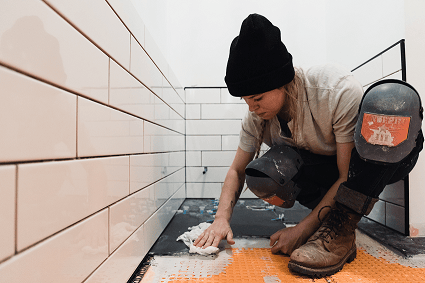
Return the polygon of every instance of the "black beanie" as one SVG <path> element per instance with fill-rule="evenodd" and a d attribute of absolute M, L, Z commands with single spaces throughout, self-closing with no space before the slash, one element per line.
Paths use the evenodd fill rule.
<path fill-rule="evenodd" d="M 229 91 L 232 96 L 240 97 L 245 96 L 263 93 L 280 87 L 292 81 L 295 75 L 291 54 L 287 50 L 285 46 L 281 41 L 281 37 L 279 28 L 275 26 L 267 19 L 263 16 L 256 14 L 251 14 L 243 21 L 239 35 L 231 43 L 229 58 L 227 64 L 225 80 Z"/>

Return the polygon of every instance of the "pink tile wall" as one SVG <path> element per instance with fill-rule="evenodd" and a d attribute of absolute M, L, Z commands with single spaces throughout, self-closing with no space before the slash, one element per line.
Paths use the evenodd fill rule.
<path fill-rule="evenodd" d="M 83 0 L 69 1 L 47 0 L 0 1 L 0 277 L 1 282 L 87 282 L 126 282 L 185 198 L 185 96 L 181 86 L 129 0 Z"/>

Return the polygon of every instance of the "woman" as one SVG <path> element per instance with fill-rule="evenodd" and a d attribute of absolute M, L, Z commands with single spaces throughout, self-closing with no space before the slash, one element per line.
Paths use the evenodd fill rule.
<path fill-rule="evenodd" d="M 302 204 L 312 209 L 311 213 L 296 226 L 280 230 L 270 237 L 271 252 L 292 255 L 289 266 L 291 270 L 314 276 L 330 275 L 340 270 L 346 262 L 353 260 L 356 255 L 355 236 L 354 231 L 359 220 L 370 211 L 376 198 L 386 185 L 398 166 L 374 169 L 386 176 L 386 182 L 381 184 L 378 189 L 373 188 L 373 195 L 369 194 L 370 200 L 361 203 L 363 194 L 367 194 L 372 189 L 366 184 L 367 192 L 357 193 L 357 183 L 350 188 L 347 181 L 352 151 L 357 163 L 355 168 L 364 161 L 356 155 L 353 132 L 356 126 L 359 106 L 363 93 L 362 87 L 350 73 L 332 65 L 316 66 L 305 71 L 293 68 L 292 57 L 280 39 L 280 30 L 274 26 L 263 16 L 252 14 L 243 21 L 240 34 L 232 41 L 227 67 L 225 80 L 231 95 L 243 98 L 249 106 L 249 111 L 243 121 L 240 136 L 240 142 L 233 162 L 226 176 L 214 223 L 193 244 L 199 247 L 217 246 L 222 239 L 227 239 L 228 244 L 234 244 L 232 231 L 229 224 L 233 209 L 241 193 L 245 179 L 245 168 L 258 154 L 263 142 L 271 147 L 285 144 L 297 149 L 306 165 L 297 185 L 302 189 L 296 199 Z M 418 148 L 409 159 L 408 172 L 412 168 L 421 148 Z M 358 202 L 352 202 L 352 196 L 360 198 Z"/>

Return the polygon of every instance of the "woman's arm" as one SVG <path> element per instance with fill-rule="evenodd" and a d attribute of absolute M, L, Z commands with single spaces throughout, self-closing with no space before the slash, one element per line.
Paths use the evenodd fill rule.
<path fill-rule="evenodd" d="M 238 147 L 234 160 L 226 176 L 222 190 L 216 215 L 213 224 L 200 235 L 194 243 L 195 246 L 200 247 L 205 247 L 212 246 L 217 247 L 219 243 L 222 239 L 226 238 L 229 244 L 234 244 L 232 231 L 229 224 L 234 207 L 243 189 L 245 178 L 245 169 L 248 164 L 254 157 L 254 153 L 246 152 Z"/>
<path fill-rule="evenodd" d="M 335 183 L 331 187 L 317 206 L 313 209 L 311 213 L 307 216 L 298 224 L 294 227 L 280 230 L 271 236 L 270 240 L 270 245 L 273 246 L 271 250 L 275 254 L 280 251 L 286 254 L 291 254 L 293 250 L 294 250 L 306 242 L 311 235 L 320 227 L 320 222 L 319 217 L 322 221 L 331 208 L 323 208 L 328 206 L 333 207 L 335 203 L 334 198 L 341 183 L 347 180 L 351 152 L 354 147 L 354 142 L 347 143 L 336 143 L 337 151 L 337 164 L 339 172 L 339 177 Z"/>

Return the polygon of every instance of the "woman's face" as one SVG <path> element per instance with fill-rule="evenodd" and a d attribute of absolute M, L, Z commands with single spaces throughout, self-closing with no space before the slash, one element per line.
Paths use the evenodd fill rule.
<path fill-rule="evenodd" d="M 273 118 L 273 117 L 277 115 L 284 105 L 285 101 L 285 95 L 283 89 L 275 89 L 264 93 L 248 96 L 242 97 L 249 106 L 249 111 L 254 112 L 260 117 L 265 120 L 269 120 Z"/>

